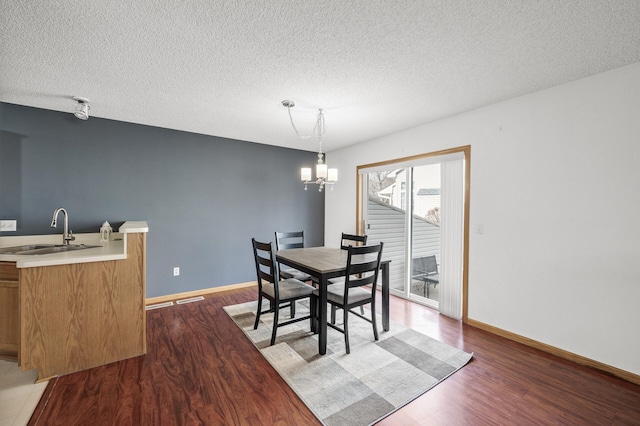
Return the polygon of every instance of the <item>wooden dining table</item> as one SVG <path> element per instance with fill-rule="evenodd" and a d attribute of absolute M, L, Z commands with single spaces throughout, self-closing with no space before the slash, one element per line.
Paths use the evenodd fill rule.
<path fill-rule="evenodd" d="M 330 284 L 329 279 L 346 275 L 346 267 L 348 251 L 339 248 L 321 247 L 311 247 L 285 250 L 281 250 L 276 253 L 276 259 L 279 263 L 284 264 L 310 275 L 315 278 L 319 285 L 319 296 L 318 329 L 319 353 L 322 355 L 326 354 L 327 338 L 327 289 Z M 390 260 L 381 260 L 382 305 L 382 319 L 384 332 L 389 330 L 389 266 Z"/>

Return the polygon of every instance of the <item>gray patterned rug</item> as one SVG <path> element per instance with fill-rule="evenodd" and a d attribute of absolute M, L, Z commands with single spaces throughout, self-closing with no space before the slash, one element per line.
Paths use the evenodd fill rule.
<path fill-rule="evenodd" d="M 257 301 L 224 307 L 228 314 L 321 422 L 326 425 L 369 425 L 384 418 L 429 390 L 468 363 L 473 355 L 454 348 L 420 333 L 392 322 L 388 332 L 381 332 L 379 342 L 374 340 L 371 324 L 354 316 L 350 316 L 349 330 L 351 354 L 346 354 L 343 335 L 329 327 L 328 333 L 327 354 L 323 356 L 318 355 L 317 336 L 309 332 L 309 321 L 303 321 L 279 328 L 275 346 L 269 346 L 273 315 L 263 314 L 257 330 L 253 330 Z M 297 304 L 295 316 L 302 316 L 308 313 L 307 301 Z M 288 317 L 288 309 L 281 311 L 281 321 Z M 378 326 L 381 331 L 382 318 L 378 316 Z M 339 311 L 337 321 L 341 321 L 342 315 Z"/>

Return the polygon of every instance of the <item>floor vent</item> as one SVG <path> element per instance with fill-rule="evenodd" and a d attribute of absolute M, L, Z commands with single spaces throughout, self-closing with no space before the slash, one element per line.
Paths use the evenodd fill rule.
<path fill-rule="evenodd" d="M 163 302 L 165 303 L 160 303 L 152 305 L 147 305 L 145 309 L 147 310 L 151 310 L 155 309 L 162 308 L 170 306 L 173 306 L 173 302 Z"/>
<path fill-rule="evenodd" d="M 177 300 L 176 303 L 179 304 L 191 303 L 194 302 L 204 300 L 204 297 L 202 296 L 197 296 L 199 297 L 194 297 L 185 299 Z"/>

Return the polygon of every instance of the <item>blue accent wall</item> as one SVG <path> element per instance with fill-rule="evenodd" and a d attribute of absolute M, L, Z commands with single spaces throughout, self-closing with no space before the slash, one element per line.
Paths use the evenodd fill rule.
<path fill-rule="evenodd" d="M 250 241 L 252 237 L 265 241 L 274 241 L 274 231 L 304 230 L 306 246 L 323 245 L 324 219 L 324 194 L 312 189 L 305 191 L 299 180 L 299 168 L 316 163 L 316 153 L 91 117 L 87 122 L 75 118 L 73 114 L 0 103 L 0 219 L 18 219 L 18 232 L 1 232 L 1 236 L 61 233 L 61 229 L 49 227 L 54 208 L 63 207 L 69 212 L 70 229 L 76 233 L 97 232 L 102 222 L 108 220 L 116 230 L 125 220 L 147 220 L 150 229 L 147 238 L 147 298 L 256 280 Z M 180 267 L 180 276 L 173 277 L 174 266 Z"/>

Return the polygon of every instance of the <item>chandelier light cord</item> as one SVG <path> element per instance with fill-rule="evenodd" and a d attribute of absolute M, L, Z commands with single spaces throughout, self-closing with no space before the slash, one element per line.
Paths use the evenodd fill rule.
<path fill-rule="evenodd" d="M 292 101 L 282 101 L 283 105 L 288 108 L 287 109 L 291 124 L 297 136 L 303 139 L 308 139 L 313 137 L 317 132 L 317 137 L 320 147 L 320 152 L 322 148 L 322 140 L 323 136 L 326 132 L 326 126 L 322 109 L 319 109 L 319 111 L 315 125 L 310 134 L 306 135 L 302 135 L 297 128 L 292 117 L 291 111 L 291 107 L 295 106 L 295 103 Z"/>

